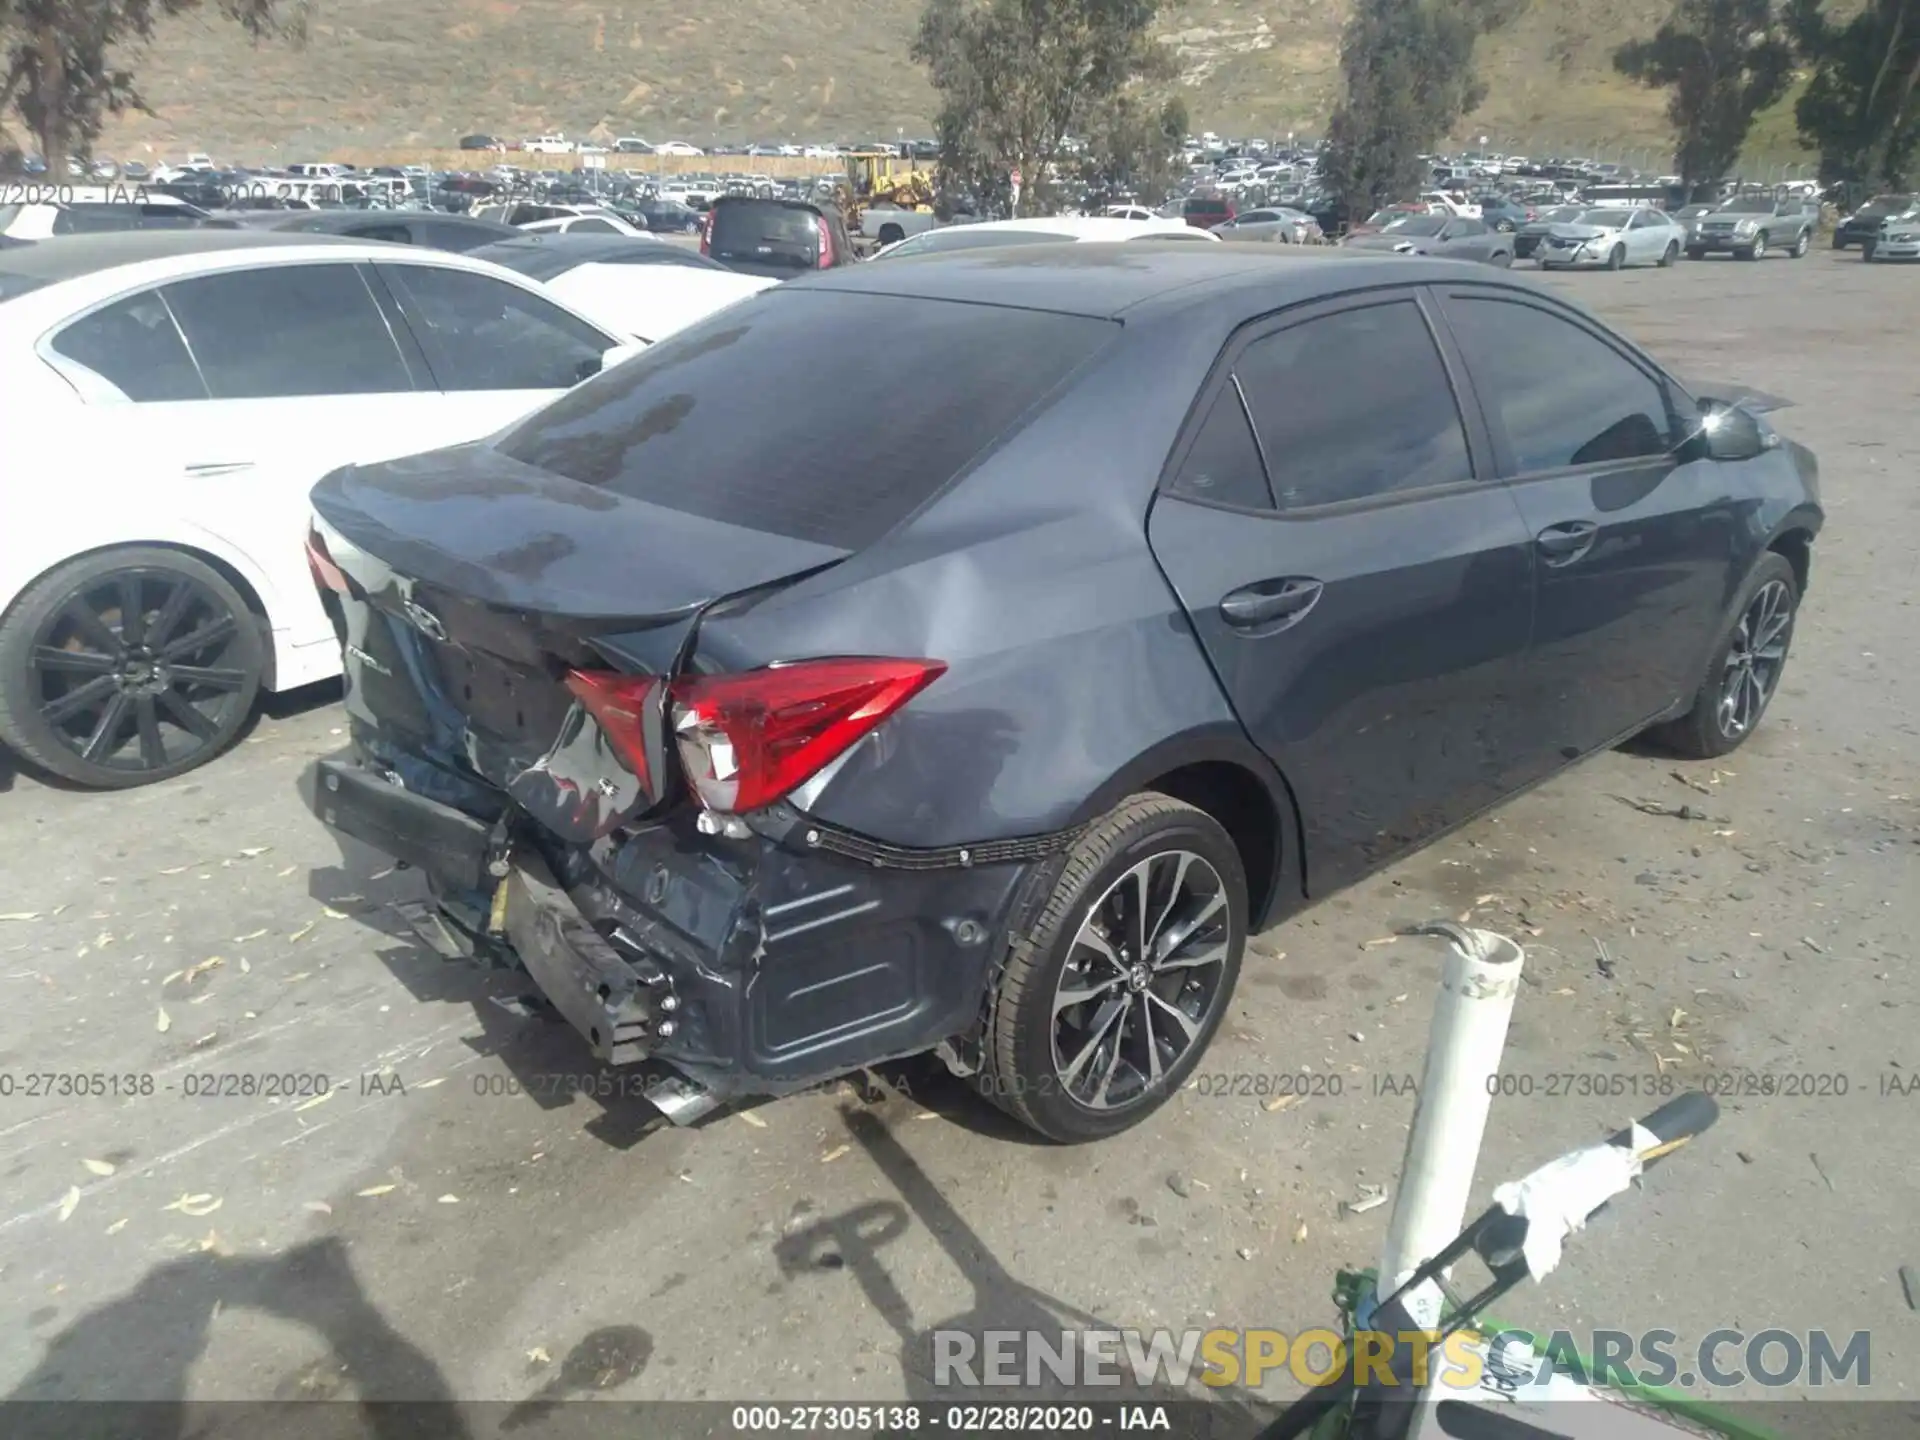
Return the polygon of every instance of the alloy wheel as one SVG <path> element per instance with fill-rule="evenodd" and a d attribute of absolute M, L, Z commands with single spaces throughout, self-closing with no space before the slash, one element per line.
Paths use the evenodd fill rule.
<path fill-rule="evenodd" d="M 1722 734 L 1732 740 L 1746 735 L 1758 721 L 1778 683 L 1786 657 L 1793 619 L 1793 598 L 1785 582 L 1773 580 L 1762 586 L 1750 600 L 1734 632 L 1727 655 L 1715 716 Z"/>
<path fill-rule="evenodd" d="M 1053 1000 L 1053 1066 L 1062 1090 L 1080 1104 L 1094 1110 L 1119 1110 L 1151 1096 L 1207 1028 L 1213 1009 L 1224 1000 L 1226 964 L 1234 939 L 1226 889 L 1214 865 L 1192 850 L 1168 850 L 1139 861 L 1117 878 L 1086 912 L 1060 972 Z"/>
<path fill-rule="evenodd" d="M 164 769 L 224 741 L 234 728 L 236 710 L 253 684 L 247 669 L 233 663 L 241 641 L 241 620 L 214 592 L 189 575 L 145 566 L 114 571 L 88 579 L 48 612 L 35 634 L 29 660 L 38 715 L 65 746 L 86 763 L 134 773 Z"/>

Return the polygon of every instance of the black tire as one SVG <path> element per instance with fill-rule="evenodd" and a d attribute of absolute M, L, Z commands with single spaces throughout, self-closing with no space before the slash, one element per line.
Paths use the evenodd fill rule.
<path fill-rule="evenodd" d="M 1792 565 L 1778 553 L 1768 552 L 1755 567 L 1743 590 L 1732 620 L 1713 652 L 1689 713 L 1656 729 L 1653 738 L 1682 756 L 1705 759 L 1724 755 L 1739 747 L 1757 726 L 1779 686 L 1787 659 L 1798 609 L 1799 587 Z M 1777 633 L 1778 659 L 1768 662 L 1771 668 L 1759 675 L 1760 688 L 1742 724 L 1730 726 L 1724 705 L 1735 670 L 1742 670 L 1742 653 L 1754 631 L 1755 614 L 1764 593 L 1777 586 L 1785 601 L 1784 627 Z M 1746 663 L 1745 671 L 1759 671 L 1758 665 Z"/>
<path fill-rule="evenodd" d="M 899 224 L 890 223 L 881 225 L 877 237 L 878 243 L 883 245 L 896 242 L 905 238 L 905 231 Z"/>
<path fill-rule="evenodd" d="M 1675 241 L 1669 244 L 1658 263 L 1660 268 L 1671 268 L 1677 262 L 1680 252 L 1679 242 Z"/>
<path fill-rule="evenodd" d="M 1872 241 L 1865 241 L 1862 246 L 1862 260 L 1866 263 L 1873 263 L 1876 257 L 1876 247 Z"/>
<path fill-rule="evenodd" d="M 1490 263 L 1499 268 L 1510 268 L 1513 262 L 1513 256 L 1507 252 L 1497 251 L 1490 257 Z"/>
<path fill-rule="evenodd" d="M 1064 859 L 1038 920 L 1013 936 L 989 1005 L 977 1087 L 1010 1115 L 1057 1143 L 1078 1143 L 1111 1136 L 1141 1121 L 1177 1092 L 1204 1053 L 1232 998 L 1247 935 L 1247 888 L 1242 859 L 1227 832 L 1206 812 L 1163 794 L 1131 795 L 1090 828 Z M 1106 945 L 1107 928 L 1130 929 L 1134 870 L 1146 867 L 1149 915 L 1164 905 L 1144 950 L 1190 923 L 1178 907 L 1202 916 L 1152 969 L 1127 956 L 1128 939 Z M 1062 987 L 1073 983 L 1088 998 L 1079 1004 L 1058 1005 Z M 1221 958 L 1201 965 L 1185 954 L 1189 946 Z M 1114 1104 L 1094 1105 L 1117 1085 L 1125 1098 Z M 1062 1038 L 1076 1054 L 1062 1070 Z M 1200 892 L 1189 898 L 1175 886 L 1183 880 Z M 1185 1042 L 1176 1054 L 1170 1052 L 1176 1035 Z M 1096 944 L 1082 942 L 1097 924 Z M 1186 1026 L 1171 1016 L 1176 1001 Z"/>
<path fill-rule="evenodd" d="M 1626 250 L 1623 244 L 1616 244 L 1609 253 L 1605 268 L 1612 270 L 1619 270 L 1624 267 L 1626 259 Z"/>
<path fill-rule="evenodd" d="M 1766 231 L 1762 231 L 1757 234 L 1751 247 L 1739 253 L 1739 258 L 1750 261 L 1756 261 L 1765 258 L 1768 252 L 1770 238 Z"/>
<path fill-rule="evenodd" d="M 1694 260 L 1702 260 L 1706 257 L 1706 252 L 1704 248 L 1689 247 L 1686 252 L 1689 259 Z"/>
<path fill-rule="evenodd" d="M 214 758 L 231 743 L 253 711 L 268 655 L 263 623 L 239 592 L 216 570 L 192 556 L 159 547 L 126 547 L 75 559 L 53 569 L 28 587 L 0 623 L 0 737 L 34 767 L 76 784 L 97 789 L 126 789 L 175 777 Z M 131 605 L 142 613 L 130 646 L 124 619 Z"/>
<path fill-rule="evenodd" d="M 1809 252 L 1811 245 L 1811 234 L 1807 231 L 1802 231 L 1789 251 L 1790 257 L 1797 260 L 1805 257 Z"/>

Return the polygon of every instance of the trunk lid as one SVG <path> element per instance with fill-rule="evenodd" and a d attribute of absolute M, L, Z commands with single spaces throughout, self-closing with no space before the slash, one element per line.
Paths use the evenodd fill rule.
<path fill-rule="evenodd" d="M 661 686 L 648 715 L 645 775 L 623 758 L 565 684 L 571 669 L 606 670 L 669 677 L 687 660 L 701 613 L 720 600 L 787 583 L 837 563 L 848 551 L 686 513 L 516 462 L 483 442 L 382 464 L 334 471 L 314 488 L 315 533 L 348 590 L 340 595 L 348 708 L 364 747 L 409 789 L 446 791 L 446 772 L 504 793 L 563 839 L 583 843 L 651 809 L 666 796 L 670 747 Z"/>

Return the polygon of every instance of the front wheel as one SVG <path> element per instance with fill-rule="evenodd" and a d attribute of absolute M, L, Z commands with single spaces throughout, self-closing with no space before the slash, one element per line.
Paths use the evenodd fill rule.
<path fill-rule="evenodd" d="M 1862 244 L 1862 260 L 1866 263 L 1872 263 L 1876 257 L 1874 242 L 1869 241 Z"/>
<path fill-rule="evenodd" d="M 1136 794 L 1095 823 L 1068 854 L 1037 923 L 1014 937 L 990 1003 L 976 1085 L 1008 1113 L 1056 1142 L 1076 1143 L 1110 1136 L 1135 1125 L 1176 1093 L 1204 1053 L 1226 1010 L 1238 976 L 1247 930 L 1247 884 L 1239 853 L 1225 830 L 1206 812 L 1162 794 Z"/>
<path fill-rule="evenodd" d="M 57 567 L 30 586 L 0 624 L 0 737 L 31 763 L 62 779 L 96 789 L 125 789 L 177 776 L 211 759 L 231 743 L 247 720 L 261 685 L 267 650 L 261 624 L 231 583 L 192 555 L 151 547 L 131 547 L 83 557 Z"/>
<path fill-rule="evenodd" d="M 1765 231 L 1758 234 L 1750 247 L 1743 251 L 1739 252 L 1739 258 L 1750 261 L 1757 261 L 1765 258 L 1768 251 L 1769 238 Z"/>
<path fill-rule="evenodd" d="M 1624 245 L 1616 244 L 1609 253 L 1606 266 L 1609 270 L 1618 270 L 1624 267 L 1626 259 L 1626 251 Z"/>
<path fill-rule="evenodd" d="M 1811 243 L 1811 238 L 1808 232 L 1803 231 L 1799 236 L 1790 251 L 1791 258 L 1798 260 L 1805 257 L 1809 251 Z"/>
<path fill-rule="evenodd" d="M 1712 758 L 1732 752 L 1753 732 L 1778 687 L 1788 655 L 1800 595 L 1793 566 L 1780 554 L 1768 552 L 1749 578 L 1732 626 L 1715 649 L 1690 712 L 1658 730 L 1655 737 L 1679 753 L 1690 758 Z"/>
<path fill-rule="evenodd" d="M 1670 242 L 1668 246 L 1663 253 L 1658 263 L 1661 268 L 1670 268 L 1676 263 L 1680 253 L 1680 247 L 1678 242 Z"/>

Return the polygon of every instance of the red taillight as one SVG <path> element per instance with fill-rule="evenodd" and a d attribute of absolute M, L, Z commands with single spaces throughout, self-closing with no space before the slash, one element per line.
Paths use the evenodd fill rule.
<path fill-rule="evenodd" d="M 699 249 L 701 254 L 705 255 L 710 253 L 711 245 L 711 236 L 714 220 L 714 210 L 710 207 L 703 217 L 700 234 Z"/>
<path fill-rule="evenodd" d="M 350 595 L 349 584 L 344 574 L 332 559 L 324 540 L 317 529 L 310 527 L 305 546 L 310 571 L 317 585 L 342 595 Z"/>
<path fill-rule="evenodd" d="M 942 661 L 874 658 L 808 660 L 749 672 L 682 679 L 673 685 L 673 721 L 681 759 L 696 797 L 711 810 L 733 813 L 752 811 L 789 794 L 879 725 L 947 669 Z"/>
<path fill-rule="evenodd" d="M 818 257 L 818 268 L 832 268 L 835 262 L 832 238 L 830 228 L 824 217 L 815 217 L 819 236 Z"/>
<path fill-rule="evenodd" d="M 568 673 L 564 684 L 596 722 L 607 739 L 649 795 L 652 789 L 645 736 L 645 717 L 649 705 L 655 702 L 659 683 L 656 677 L 639 677 L 613 672 L 572 671 Z"/>

